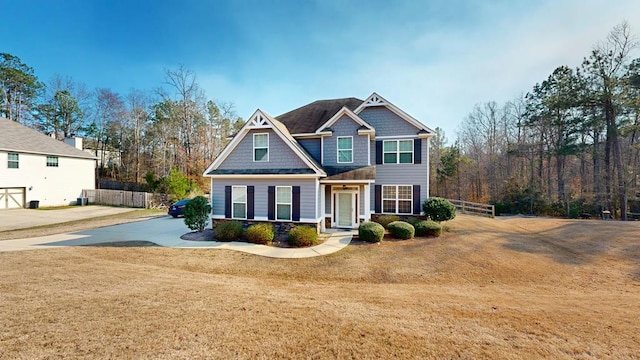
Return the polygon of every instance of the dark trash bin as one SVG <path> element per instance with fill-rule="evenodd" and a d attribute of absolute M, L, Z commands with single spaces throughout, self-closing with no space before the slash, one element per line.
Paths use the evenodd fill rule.
<path fill-rule="evenodd" d="M 78 197 L 77 200 L 76 205 L 81 206 L 87 206 L 88 204 L 88 197 Z"/>
<path fill-rule="evenodd" d="M 32 209 L 38 209 L 39 207 L 39 201 L 37 200 L 33 200 L 29 202 L 29 208 Z"/>

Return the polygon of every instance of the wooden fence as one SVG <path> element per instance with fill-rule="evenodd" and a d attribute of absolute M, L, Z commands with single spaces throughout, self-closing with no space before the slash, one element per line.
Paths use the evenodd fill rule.
<path fill-rule="evenodd" d="M 446 199 L 450 202 L 455 206 L 457 210 L 464 214 L 468 214 L 486 216 L 493 218 L 495 217 L 495 207 L 494 205 L 478 203 L 470 202 L 462 200 Z"/>
<path fill-rule="evenodd" d="M 118 190 L 96 189 L 85 189 L 82 196 L 88 199 L 89 204 L 94 204 L 114 206 L 119 206 L 139 208 L 148 208 L 153 197 L 153 194 L 142 192 L 138 192 Z"/>

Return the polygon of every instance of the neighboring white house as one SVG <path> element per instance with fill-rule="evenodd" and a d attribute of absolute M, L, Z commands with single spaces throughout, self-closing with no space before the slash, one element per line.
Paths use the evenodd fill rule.
<path fill-rule="evenodd" d="M 82 141 L 73 140 L 76 147 L 71 146 L 11 120 L 0 118 L 0 210 L 7 209 L 28 207 L 30 201 L 39 201 L 39 206 L 54 206 L 75 204 L 78 197 L 82 197 L 82 189 L 95 189 L 95 171 L 96 157 L 82 151 Z"/>

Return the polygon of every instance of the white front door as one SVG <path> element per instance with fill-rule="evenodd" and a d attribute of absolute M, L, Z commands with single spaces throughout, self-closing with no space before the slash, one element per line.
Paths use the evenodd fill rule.
<path fill-rule="evenodd" d="M 340 227 L 346 227 L 350 228 L 354 226 L 354 212 L 355 208 L 354 203 L 354 194 L 350 192 L 338 192 L 337 195 L 337 226 Z"/>

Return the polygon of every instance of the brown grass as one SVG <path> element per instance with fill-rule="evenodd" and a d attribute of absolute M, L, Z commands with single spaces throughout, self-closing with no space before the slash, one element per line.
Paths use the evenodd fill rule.
<path fill-rule="evenodd" d="M 436 238 L 366 244 L 358 242 L 331 256 L 297 260 L 271 259 L 222 250 L 167 249 L 137 242 L 134 246 L 80 247 L 5 253 L 0 254 L 0 358 L 23 359 L 54 358 L 243 358 L 250 359 L 293 358 L 488 358 L 619 359 L 640 357 L 640 260 L 640 223 L 517 218 L 494 220 L 461 215 L 449 224 L 453 232 Z"/>

